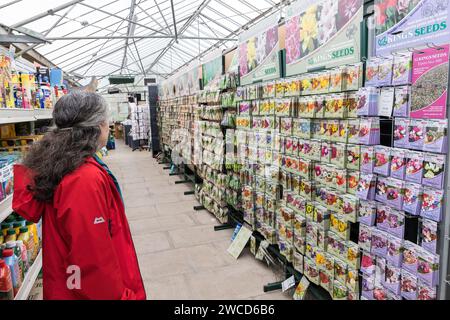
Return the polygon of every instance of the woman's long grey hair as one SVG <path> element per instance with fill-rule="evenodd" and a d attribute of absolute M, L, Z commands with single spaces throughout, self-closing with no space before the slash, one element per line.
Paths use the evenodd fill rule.
<path fill-rule="evenodd" d="M 84 163 L 87 158 L 94 155 L 99 148 L 99 139 L 101 132 L 100 125 L 107 121 L 108 114 L 106 101 L 99 94 L 86 92 L 73 92 L 60 98 L 54 107 L 53 116 L 56 127 L 45 135 L 42 140 L 34 144 L 24 160 L 24 165 L 34 172 L 34 184 L 29 186 L 34 195 L 35 199 L 45 202 L 52 201 L 55 190 L 65 175 L 71 173 Z"/>

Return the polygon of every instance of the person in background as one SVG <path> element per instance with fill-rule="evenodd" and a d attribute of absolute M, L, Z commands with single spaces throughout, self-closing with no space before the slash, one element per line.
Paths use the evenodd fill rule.
<path fill-rule="evenodd" d="M 42 217 L 43 231 L 43 289 L 44 299 L 71 300 L 85 299 L 106 300 L 145 300 L 146 295 L 130 230 L 125 214 L 124 205 L 119 185 L 109 169 L 95 153 L 106 145 L 109 133 L 107 105 L 104 99 L 98 94 L 84 91 L 75 91 L 60 98 L 53 111 L 53 116 L 56 127 L 45 135 L 41 141 L 33 145 L 22 164 L 14 167 L 15 186 L 13 200 L 13 209 L 27 220 L 38 222 Z"/>

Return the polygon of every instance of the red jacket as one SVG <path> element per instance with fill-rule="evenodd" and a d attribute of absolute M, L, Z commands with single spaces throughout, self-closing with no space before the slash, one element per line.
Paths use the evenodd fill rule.
<path fill-rule="evenodd" d="M 52 203 L 37 202 L 26 188 L 32 182 L 30 170 L 18 164 L 14 168 L 15 186 L 13 200 L 13 209 L 27 220 L 37 222 L 42 216 L 43 278 L 43 287 L 44 299 L 73 300 L 71 299 L 122 300 L 147 299 L 135 250 L 121 197 L 111 177 L 102 166 L 90 157 L 85 163 L 72 173 L 65 176 L 55 191 Z M 78 266 L 80 271 L 80 289 L 76 288 L 75 274 L 71 266 Z"/>

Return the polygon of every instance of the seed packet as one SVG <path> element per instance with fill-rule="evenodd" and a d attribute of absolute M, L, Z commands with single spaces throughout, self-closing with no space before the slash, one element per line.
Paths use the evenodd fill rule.
<path fill-rule="evenodd" d="M 336 95 L 332 96 L 333 102 L 333 109 L 331 113 L 332 117 L 342 119 L 347 117 L 347 108 L 348 106 L 346 102 L 346 98 L 345 94 L 334 94 Z"/>
<path fill-rule="evenodd" d="M 364 87 L 359 89 L 357 94 L 358 98 L 358 102 L 357 113 L 358 116 L 378 116 L 378 110 L 379 90 L 374 87 Z"/>
<path fill-rule="evenodd" d="M 344 217 L 340 214 L 336 213 L 332 213 L 330 216 L 330 230 L 336 233 L 340 238 L 344 240 L 348 240 L 350 237 L 350 228 L 349 224 Z"/>
<path fill-rule="evenodd" d="M 357 117 L 358 103 L 358 98 L 356 93 L 350 93 L 348 94 L 347 95 L 346 101 L 347 109 L 347 117 L 350 118 L 355 118 Z"/>
<path fill-rule="evenodd" d="M 362 298 L 364 298 L 368 300 L 374 300 L 375 279 L 376 278 L 372 275 L 371 275 L 363 274 L 362 279 Z"/>
<path fill-rule="evenodd" d="M 271 98 L 275 97 L 275 91 L 276 87 L 275 85 L 275 81 L 270 81 L 265 83 L 264 83 L 262 87 L 263 89 L 262 98 Z"/>
<path fill-rule="evenodd" d="M 326 229 L 322 228 L 319 224 L 318 233 L 318 248 L 324 251 L 326 251 L 328 246 L 328 229 Z"/>
<path fill-rule="evenodd" d="M 311 139 L 312 133 L 312 121 L 309 119 L 294 119 L 294 135 L 300 138 L 307 139 Z"/>
<path fill-rule="evenodd" d="M 300 83 L 298 79 L 294 78 L 292 79 L 286 79 L 285 86 L 285 91 L 284 96 L 287 97 L 298 96 L 300 93 Z"/>
<path fill-rule="evenodd" d="M 316 118 L 325 118 L 326 106 L 326 100 L 327 96 L 326 96 L 319 95 L 315 96 L 315 108 L 316 108 L 314 116 Z"/>
<path fill-rule="evenodd" d="M 425 122 L 425 136 L 423 148 L 423 151 L 426 151 L 438 153 L 447 153 L 448 145 L 448 139 L 447 135 L 448 121 L 446 120 L 429 120 Z"/>
<path fill-rule="evenodd" d="M 335 68 L 337 69 L 332 69 L 330 72 L 330 81 L 329 92 L 340 92 L 342 91 L 344 78 L 343 68 Z"/>
<path fill-rule="evenodd" d="M 360 121 L 359 143 L 365 145 L 376 145 L 380 143 L 380 122 L 379 118 L 364 118 L 359 120 Z"/>
<path fill-rule="evenodd" d="M 311 180 L 312 176 L 312 172 L 313 164 L 311 160 L 305 159 L 305 160 L 300 158 L 299 161 L 299 175 L 303 178 L 307 180 Z"/>
<path fill-rule="evenodd" d="M 319 273 L 318 271 L 314 260 L 307 257 L 305 257 L 304 260 L 304 266 L 305 276 L 313 283 L 317 285 L 319 285 Z"/>
<path fill-rule="evenodd" d="M 360 166 L 361 150 L 359 145 L 348 144 L 347 147 L 346 154 L 347 152 L 347 169 L 354 170 L 360 170 Z"/>
<path fill-rule="evenodd" d="M 332 181 L 330 185 L 328 186 L 333 187 L 338 191 L 344 193 L 348 192 L 347 191 L 347 180 L 348 178 L 347 173 L 347 169 L 345 169 L 333 168 L 333 173 L 334 173 Z"/>
<path fill-rule="evenodd" d="M 330 163 L 340 168 L 345 168 L 346 164 L 346 144 L 342 143 L 332 143 L 328 146 L 330 146 Z"/>
<path fill-rule="evenodd" d="M 362 224 L 366 225 L 367 226 L 374 226 L 375 224 L 376 217 L 377 211 L 377 203 L 373 201 L 362 201 L 362 199 L 359 203 L 358 217 L 358 221 Z"/>
<path fill-rule="evenodd" d="M 413 182 L 421 184 L 422 182 L 422 178 L 424 170 L 423 171 L 424 161 L 424 154 L 420 152 L 419 152 L 410 151 L 406 153 L 407 160 L 405 181 Z"/>
<path fill-rule="evenodd" d="M 303 153 L 307 159 L 309 157 L 311 160 L 320 161 L 321 153 L 321 141 L 319 140 L 312 139 L 310 142 L 309 149 L 307 143 L 304 144 Z"/>
<path fill-rule="evenodd" d="M 307 245 L 306 250 L 306 255 L 310 257 L 315 257 L 315 254 L 312 254 L 312 249 L 308 247 L 308 243 L 309 244 L 315 248 L 317 248 L 317 238 L 318 240 L 317 234 L 318 228 L 317 224 L 311 221 L 308 221 L 306 227 L 306 239 Z"/>
<path fill-rule="evenodd" d="M 418 275 L 417 271 L 418 269 L 418 259 L 419 251 L 421 248 L 415 244 L 409 241 L 405 240 L 404 244 L 402 268 L 410 272 L 414 275 Z"/>
<path fill-rule="evenodd" d="M 347 175 L 347 193 L 351 194 L 352 195 L 356 195 L 359 183 L 360 177 L 360 171 L 352 170 L 348 170 Z"/>
<path fill-rule="evenodd" d="M 339 120 L 328 120 L 328 131 L 329 137 L 328 135 L 328 140 L 335 142 L 337 142 L 339 139 Z"/>
<path fill-rule="evenodd" d="M 372 232 L 372 236 L 371 240 L 372 244 L 372 248 L 371 253 L 378 256 L 385 257 L 387 253 L 387 249 L 388 237 L 387 233 L 381 230 L 375 229 Z"/>
<path fill-rule="evenodd" d="M 436 300 L 437 298 L 437 288 L 428 286 L 427 284 L 419 279 L 418 281 L 418 285 L 417 300 Z"/>
<path fill-rule="evenodd" d="M 401 282 L 401 270 L 400 268 L 390 264 L 391 263 L 387 263 L 386 266 L 385 277 L 385 281 L 384 285 L 387 289 L 396 294 L 400 294 Z"/>
<path fill-rule="evenodd" d="M 237 116 L 236 119 L 236 128 L 241 129 L 250 129 L 252 124 L 249 116 Z"/>
<path fill-rule="evenodd" d="M 408 147 L 408 138 L 409 119 L 396 118 L 394 124 L 394 147 L 397 147 L 401 148 Z"/>
<path fill-rule="evenodd" d="M 390 173 L 391 177 L 403 180 L 405 179 L 406 165 L 406 150 L 397 148 L 393 149 L 392 150 L 391 155 L 392 153 L 391 168 Z"/>
<path fill-rule="evenodd" d="M 361 259 L 361 267 L 360 271 L 364 274 L 366 275 L 373 276 L 375 275 L 375 271 L 376 257 L 372 254 L 368 252 L 364 251 L 363 251 Z"/>
<path fill-rule="evenodd" d="M 250 115 L 251 107 L 251 102 L 247 101 L 242 101 L 239 105 L 239 114 L 242 115 Z"/>
<path fill-rule="evenodd" d="M 426 122 L 420 119 L 410 119 L 408 129 L 408 143 L 407 147 L 414 150 L 423 150 L 425 124 Z"/>
<path fill-rule="evenodd" d="M 412 67 L 412 53 L 407 52 L 399 56 L 394 56 L 393 70 L 392 85 L 402 85 L 411 83 Z"/>
<path fill-rule="evenodd" d="M 352 222 L 356 224 L 358 215 L 359 207 L 359 199 L 353 195 L 345 194 L 341 196 L 341 202 L 342 206 L 340 210 L 343 215 L 348 222 Z"/>
<path fill-rule="evenodd" d="M 386 204 L 387 202 L 388 181 L 387 178 L 379 176 L 376 183 L 376 189 L 375 200 L 382 203 Z"/>
<path fill-rule="evenodd" d="M 334 279 L 344 285 L 345 285 L 346 281 L 347 271 L 347 263 L 339 259 L 335 259 L 334 262 Z"/>
<path fill-rule="evenodd" d="M 379 102 L 378 109 L 378 116 L 391 117 L 393 113 L 394 102 L 395 96 L 394 88 L 389 87 L 387 88 L 382 88 L 380 92 Z"/>
<path fill-rule="evenodd" d="M 301 182 L 300 191 L 300 196 L 301 196 L 307 200 L 309 201 L 313 201 L 314 200 L 315 190 L 315 184 L 314 182 L 302 180 Z"/>
<path fill-rule="evenodd" d="M 445 166 L 445 155 L 439 155 L 428 153 L 424 155 L 424 164 L 422 184 L 425 186 L 433 187 L 439 189 L 443 189 Z"/>
<path fill-rule="evenodd" d="M 393 209 L 391 209 L 387 218 L 388 224 L 387 232 L 399 238 L 403 238 L 404 237 L 405 225 L 405 216 L 403 212 Z"/>
<path fill-rule="evenodd" d="M 286 137 L 285 140 L 285 151 L 286 155 L 290 155 L 292 154 L 293 142 L 293 138 L 291 137 Z"/>
<path fill-rule="evenodd" d="M 417 300 L 418 290 L 418 280 L 416 276 L 406 270 L 402 269 L 401 274 L 401 296 L 404 298 L 408 300 Z"/>
<path fill-rule="evenodd" d="M 391 264 L 397 267 L 401 267 L 402 261 L 402 257 L 403 239 L 401 239 L 395 236 L 389 234 L 388 239 L 388 247 L 387 251 L 386 260 L 387 261 Z"/>
<path fill-rule="evenodd" d="M 323 268 L 319 268 L 319 274 L 320 282 L 320 286 L 325 289 L 325 290 L 331 294 L 332 294 L 333 286 L 333 275 L 329 275 Z"/>
<path fill-rule="evenodd" d="M 325 207 L 321 205 L 318 204 L 314 206 L 314 210 L 313 221 L 317 223 L 319 227 L 325 230 L 329 230 L 330 226 L 330 214 L 329 210 Z"/>
<path fill-rule="evenodd" d="M 285 84 L 284 80 L 277 80 L 275 84 L 275 96 L 279 98 L 284 97 L 285 89 Z"/>
<path fill-rule="evenodd" d="M 333 295 L 332 293 L 333 300 L 347 300 L 348 291 L 345 285 L 346 284 L 343 284 L 337 280 L 336 279 L 333 283 Z"/>
<path fill-rule="evenodd" d="M 318 93 L 327 93 L 329 92 L 330 82 L 330 72 L 328 71 L 323 71 L 318 74 L 319 85 L 316 91 Z"/>
<path fill-rule="evenodd" d="M 422 186 L 417 184 L 406 182 L 405 184 L 404 195 L 403 210 L 408 213 L 412 215 L 419 215 L 421 211 L 422 199 L 423 195 Z"/>
<path fill-rule="evenodd" d="M 275 115 L 279 117 L 288 116 L 290 116 L 291 108 L 291 99 L 278 99 L 276 100 L 275 111 Z"/>
<path fill-rule="evenodd" d="M 376 86 L 378 85 L 378 81 L 379 67 L 380 63 L 379 59 L 371 59 L 366 62 L 366 77 L 365 86 Z"/>
<path fill-rule="evenodd" d="M 371 174 L 361 174 L 360 177 L 358 184 L 356 195 L 359 199 L 364 200 L 374 200 L 375 198 L 376 180 L 376 176 L 375 176 Z"/>
<path fill-rule="evenodd" d="M 338 142 L 347 143 L 348 139 L 348 120 L 340 120 L 339 123 L 338 133 L 336 137 L 336 141 Z"/>
<path fill-rule="evenodd" d="M 383 287 L 385 280 L 386 263 L 386 259 L 381 257 L 376 257 L 375 268 L 375 286 L 378 287 Z"/>
<path fill-rule="evenodd" d="M 381 60 L 378 66 L 378 81 L 377 86 L 387 86 L 391 85 L 392 81 L 393 65 L 393 59 L 392 57 L 388 57 Z"/>
<path fill-rule="evenodd" d="M 393 116 L 396 117 L 409 117 L 410 111 L 411 94 L 411 90 L 409 86 L 403 86 L 401 87 L 395 87 L 395 96 L 394 103 Z"/>
<path fill-rule="evenodd" d="M 436 253 L 437 244 L 438 230 L 438 224 L 434 221 L 426 219 L 423 219 L 422 224 L 422 241 L 421 246 L 426 250 L 432 253 Z"/>
<path fill-rule="evenodd" d="M 375 154 L 375 150 L 373 146 L 361 146 L 361 172 L 370 174 L 373 173 Z"/>
<path fill-rule="evenodd" d="M 326 142 L 322 142 L 321 147 L 321 162 L 324 163 L 329 163 L 331 159 L 331 143 Z"/>
<path fill-rule="evenodd" d="M 418 264 L 417 273 L 418 279 L 425 283 L 427 286 L 433 287 L 437 285 L 439 280 L 439 255 L 433 254 L 422 248 L 418 249 Z"/>
<path fill-rule="evenodd" d="M 423 191 L 422 207 L 420 215 L 425 218 L 430 219 L 437 222 L 440 222 L 442 218 L 442 208 L 444 192 L 443 191 L 425 187 Z"/>
<path fill-rule="evenodd" d="M 303 266 L 303 260 L 304 256 L 301 254 L 295 251 L 293 257 L 293 266 L 296 271 L 303 274 L 304 271 Z"/>
<path fill-rule="evenodd" d="M 292 135 L 292 126 L 293 128 L 292 118 L 288 117 L 284 118 L 281 118 L 280 121 L 280 132 L 281 134 Z"/>
<path fill-rule="evenodd" d="M 387 185 L 386 204 L 398 210 L 402 210 L 403 208 L 404 196 L 404 181 L 402 180 L 397 179 L 393 178 L 388 178 L 387 181 Z"/>
<path fill-rule="evenodd" d="M 389 223 L 388 219 L 391 211 L 391 209 L 388 205 L 378 204 L 377 207 L 376 227 L 380 230 L 387 231 L 389 228 Z"/>
<path fill-rule="evenodd" d="M 304 117 L 309 118 L 315 118 L 315 116 L 318 106 L 318 102 L 316 98 L 317 97 L 311 96 L 305 98 L 305 104 L 306 104 L 304 113 L 303 114 Z"/>
<path fill-rule="evenodd" d="M 348 91 L 353 90 L 358 90 L 360 86 L 361 88 L 362 82 L 362 63 L 358 63 L 358 64 L 346 66 L 345 69 L 345 78 L 344 82 L 343 89 Z"/>
<path fill-rule="evenodd" d="M 357 144 L 359 143 L 360 125 L 360 119 L 350 119 L 352 120 L 348 120 L 347 134 L 348 136 L 348 143 L 353 144 Z"/>
<path fill-rule="evenodd" d="M 384 176 L 389 176 L 390 174 L 390 170 L 391 164 L 390 166 L 391 158 L 391 149 L 390 147 L 380 146 L 375 146 L 375 156 L 374 173 L 380 174 Z"/>
<path fill-rule="evenodd" d="M 280 249 L 280 253 L 285 257 L 288 262 L 292 262 L 293 251 L 293 247 L 287 242 L 283 241 L 278 241 L 279 249 Z"/>
<path fill-rule="evenodd" d="M 347 247 L 347 252 L 346 261 L 349 267 L 353 269 L 359 269 L 360 265 L 360 253 L 358 244 L 355 243 L 351 241 L 348 241 L 346 245 Z"/>

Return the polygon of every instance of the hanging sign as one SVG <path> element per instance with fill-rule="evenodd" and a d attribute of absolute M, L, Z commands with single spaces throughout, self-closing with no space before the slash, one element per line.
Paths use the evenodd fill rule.
<path fill-rule="evenodd" d="M 428 119 L 446 119 L 447 90 L 449 66 L 449 45 L 445 45 L 439 48 L 429 48 L 413 53 L 412 88 L 411 118 Z"/>
<path fill-rule="evenodd" d="M 193 95 L 194 94 L 198 93 L 200 91 L 200 87 L 199 80 L 200 80 L 199 75 L 199 69 L 198 65 L 195 66 L 191 68 L 192 69 L 188 72 L 187 87 L 188 85 L 189 94 Z"/>
<path fill-rule="evenodd" d="M 61 87 L 63 84 L 63 73 L 61 69 L 56 68 L 52 68 L 50 71 L 50 83 L 51 87 L 56 87 L 54 86 Z"/>
<path fill-rule="evenodd" d="M 260 81 L 264 81 L 279 78 L 281 74 L 279 56 L 278 18 L 278 15 L 272 15 L 262 21 L 253 28 L 241 34 L 239 41 L 239 51 L 240 81 L 241 85 L 249 84 Z"/>
<path fill-rule="evenodd" d="M 213 90 L 218 87 L 220 79 L 223 73 L 223 57 L 221 51 L 220 53 L 216 53 L 214 58 L 206 60 L 208 61 L 202 65 L 202 72 L 203 90 Z"/>
<path fill-rule="evenodd" d="M 363 18 L 363 0 L 300 0 L 295 2 L 287 8 L 285 41 L 286 53 L 286 76 L 301 74 L 315 68 L 325 67 L 326 68 L 353 63 L 360 61 L 361 41 L 360 43 L 361 25 Z"/>
<path fill-rule="evenodd" d="M 436 45 L 447 43 L 450 35 L 449 24 L 450 0 L 376 0 L 375 7 L 375 26 L 376 42 L 375 49 L 377 55 L 384 55 L 401 49 L 422 47 L 427 43 L 432 43 Z"/>

